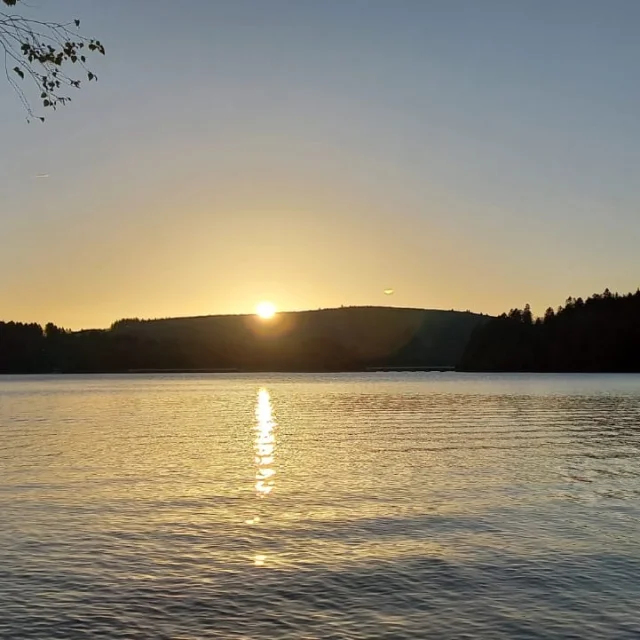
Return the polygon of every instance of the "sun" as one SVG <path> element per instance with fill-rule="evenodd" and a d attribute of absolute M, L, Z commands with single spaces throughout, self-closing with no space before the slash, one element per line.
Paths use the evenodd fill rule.
<path fill-rule="evenodd" d="M 265 319 L 269 319 L 273 318 L 276 313 L 276 309 L 275 305 L 271 302 L 267 301 L 263 301 L 256 305 L 256 313 L 260 318 Z"/>

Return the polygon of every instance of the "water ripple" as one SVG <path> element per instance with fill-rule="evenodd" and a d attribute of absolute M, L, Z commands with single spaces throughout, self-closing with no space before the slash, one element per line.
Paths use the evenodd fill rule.
<path fill-rule="evenodd" d="M 640 533 L 640 376 L 505 376 L 404 374 L 330 376 L 119 376 L 18 378 L 0 379 L 0 638 L 22 640 L 63 638 L 200 640 L 212 638 L 274 639 L 447 638 L 640 638 Z"/>

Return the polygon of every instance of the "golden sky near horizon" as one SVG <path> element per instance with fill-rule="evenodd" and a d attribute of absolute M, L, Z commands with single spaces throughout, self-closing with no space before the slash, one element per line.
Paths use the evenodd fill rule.
<path fill-rule="evenodd" d="M 271 300 L 281 311 L 350 305 L 389 305 L 498 313 L 529 302 L 537 314 L 571 296 L 587 296 L 606 287 L 623 292 L 638 287 L 640 230 L 635 181 L 640 135 L 634 105 L 640 91 L 627 83 L 629 61 L 640 49 L 633 25 L 640 24 L 640 6 L 628 4 L 613 16 L 589 1 L 578 14 L 551 3 L 533 7 L 491 1 L 454 8 L 446 3 L 367 3 L 312 3 L 192 0 L 188 13 L 171 3 L 133 5 L 127 1 L 65 0 L 58 3 L 51 17 L 80 16 L 84 31 L 104 41 L 108 55 L 96 65 L 100 80 L 80 90 L 71 105 L 48 116 L 47 124 L 26 124 L 18 99 L 0 83 L 0 194 L 0 319 L 55 323 L 69 328 L 104 327 L 121 317 L 158 317 L 253 312 L 258 301 Z M 158 62 L 158 48 L 170 40 L 181 53 Z"/>

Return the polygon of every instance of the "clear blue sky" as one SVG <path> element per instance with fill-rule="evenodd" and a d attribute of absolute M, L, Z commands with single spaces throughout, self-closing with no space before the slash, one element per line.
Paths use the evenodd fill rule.
<path fill-rule="evenodd" d="M 148 317 L 251 311 L 257 301 L 268 298 L 284 310 L 364 303 L 466 309 L 495 313 L 530 302 L 536 311 L 606 288 L 627 292 L 640 285 L 640 215 L 637 186 L 640 149 L 640 5 L 637 0 L 182 0 L 59 0 L 30 0 L 32 15 L 82 19 L 82 33 L 102 39 L 108 55 L 94 64 L 100 80 L 74 94 L 74 102 L 40 124 L 26 124 L 21 106 L 6 83 L 0 83 L 0 318 L 51 321 L 70 327 L 105 326 L 122 315 Z M 385 287 L 395 288 L 393 298 L 382 295 Z"/>

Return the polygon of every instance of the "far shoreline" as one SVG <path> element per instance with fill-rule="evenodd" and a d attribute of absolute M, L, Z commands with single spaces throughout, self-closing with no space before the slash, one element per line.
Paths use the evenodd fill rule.
<path fill-rule="evenodd" d="M 235 368 L 223 369 L 142 369 L 114 371 L 57 371 L 35 372 L 0 372 L 0 379 L 4 377 L 55 376 L 99 376 L 112 375 L 116 376 L 129 375 L 133 376 L 156 375 L 222 375 L 237 374 L 241 375 L 278 374 L 325 374 L 329 375 L 342 374 L 387 373 L 446 373 L 469 374 L 524 375 L 640 375 L 640 371 L 614 371 L 610 370 L 594 371 L 567 370 L 549 371 L 532 371 L 520 370 L 516 371 L 500 370 L 465 370 L 452 367 L 372 367 L 356 369 L 342 369 L 338 370 L 318 369 L 239 369 Z"/>

